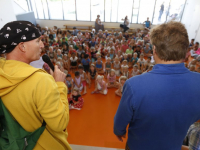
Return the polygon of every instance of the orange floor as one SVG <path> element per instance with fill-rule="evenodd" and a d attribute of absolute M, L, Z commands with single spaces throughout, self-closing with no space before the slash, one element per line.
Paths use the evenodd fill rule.
<path fill-rule="evenodd" d="M 116 88 L 108 89 L 108 93 L 107 95 L 95 94 L 91 94 L 91 93 L 94 89 L 94 79 L 91 86 L 90 90 L 87 84 L 87 94 L 83 96 L 84 100 L 84 104 L 83 108 L 79 111 L 80 110 L 70 110 L 70 119 L 69 124 L 67 128 L 69 134 L 68 138 L 68 142 L 71 144 L 81 145 L 94 146 L 100 147 L 119 148 L 123 148 L 125 147 L 126 139 L 122 142 L 118 141 L 117 137 L 114 135 L 113 130 L 114 117 L 118 107 L 120 101 L 120 97 L 116 96 L 115 93 Z"/>
<path fill-rule="evenodd" d="M 114 92 L 117 90 L 113 88 L 108 90 L 108 94 L 106 96 L 99 94 L 91 94 L 91 93 L 94 89 L 94 80 L 90 89 L 89 89 L 87 84 L 87 94 L 83 96 L 85 102 L 83 107 L 81 111 L 75 110 L 70 110 L 70 119 L 69 124 L 67 128 L 69 134 L 68 138 L 68 142 L 71 144 L 81 145 L 94 146 L 100 147 L 119 148 L 124 148 L 127 139 L 126 139 L 122 142 L 118 141 L 118 140 L 114 134 L 113 131 L 114 116 L 118 107 L 120 101 L 120 97 L 116 96 Z M 190 58 L 189 56 L 189 63 L 192 59 L 191 56 Z M 74 76 L 73 73 L 72 76 Z"/>

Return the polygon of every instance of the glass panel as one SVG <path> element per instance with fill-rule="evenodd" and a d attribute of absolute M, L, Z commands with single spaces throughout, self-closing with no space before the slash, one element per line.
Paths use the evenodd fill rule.
<path fill-rule="evenodd" d="M 36 7 L 38 12 L 38 18 L 40 19 L 44 19 L 43 7 L 42 6 L 41 0 L 35 0 Z"/>
<path fill-rule="evenodd" d="M 111 16 L 111 0 L 105 0 L 105 22 L 110 22 Z"/>
<path fill-rule="evenodd" d="M 49 14 L 50 12 L 49 16 L 50 14 L 50 19 L 58 19 L 63 20 L 63 14 L 62 1 L 60 0 L 47 0 L 49 8 Z"/>
<path fill-rule="evenodd" d="M 141 0 L 134 0 L 134 4 L 133 8 L 136 9 L 136 8 L 139 9 L 140 1 Z"/>
<path fill-rule="evenodd" d="M 149 1 L 145 0 L 140 0 L 140 7 L 139 14 L 138 23 L 142 23 L 147 20 L 147 17 L 149 17 L 149 21 L 152 21 L 153 12 L 154 10 L 155 0 L 147 0 Z"/>
<path fill-rule="evenodd" d="M 76 20 L 76 16 L 75 5 L 75 0 L 63 0 L 64 15 L 64 19 L 67 20 Z"/>
<path fill-rule="evenodd" d="M 111 14 L 111 22 L 117 22 L 118 8 L 118 0 L 112 0 L 111 8 L 112 6 L 111 11 L 112 9 Z"/>
<path fill-rule="evenodd" d="M 132 8 L 133 4 L 133 0 L 126 0 L 126 2 L 123 0 L 119 0 L 118 15 L 118 20 L 116 21 L 120 22 L 124 22 L 120 19 L 124 19 L 126 15 L 127 17 L 128 15 L 129 23 L 131 20 Z"/>
<path fill-rule="evenodd" d="M 167 11 L 167 21 L 176 20 L 176 21 L 180 21 L 181 18 L 183 13 L 185 2 L 185 0 L 178 0 L 180 1 L 175 0 L 171 0 L 171 3 Z"/>
<path fill-rule="evenodd" d="M 140 0 L 133 0 L 133 10 L 132 23 L 139 23 L 137 22 L 138 18 L 138 13 L 140 2 Z"/>
<path fill-rule="evenodd" d="M 133 23 L 137 23 L 138 13 L 138 9 L 133 9 L 132 24 Z"/>
<path fill-rule="evenodd" d="M 91 0 L 91 21 L 96 21 L 97 15 L 101 15 L 100 16 L 101 21 L 104 21 L 104 0 Z"/>
<path fill-rule="evenodd" d="M 25 0 L 14 0 L 17 4 L 21 6 L 24 10 L 28 12 L 29 11 L 28 8 L 27 1 Z"/>
<path fill-rule="evenodd" d="M 42 0 L 43 10 L 44 8 L 45 19 L 49 19 L 48 7 L 47 2 L 46 0 Z"/>
<path fill-rule="evenodd" d="M 167 15 L 169 6 L 170 0 L 157 0 L 156 3 L 155 12 L 153 20 L 154 25 L 155 24 L 160 24 L 165 22 L 166 20 Z"/>
<path fill-rule="evenodd" d="M 38 19 L 37 11 L 35 5 L 35 0 L 30 0 L 31 4 L 33 10 L 32 10 L 34 13 L 36 19 Z"/>
<path fill-rule="evenodd" d="M 76 0 L 77 12 L 77 20 L 88 21 L 90 21 L 90 0 Z"/>

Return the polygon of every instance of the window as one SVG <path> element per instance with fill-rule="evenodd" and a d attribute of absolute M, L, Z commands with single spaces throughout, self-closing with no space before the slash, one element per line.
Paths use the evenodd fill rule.
<path fill-rule="evenodd" d="M 129 0 L 123 1 L 125 0 L 119 0 L 119 5 L 118 10 L 117 14 L 118 12 L 118 17 L 117 22 L 124 22 L 121 20 L 125 18 L 125 16 L 128 16 L 129 21 L 131 24 L 130 19 L 131 21 L 132 8 L 133 4 L 133 0 Z"/>
<path fill-rule="evenodd" d="M 105 0 L 105 22 L 110 22 L 111 18 L 111 0 Z"/>
<path fill-rule="evenodd" d="M 117 19 L 118 13 L 118 2 L 120 1 L 116 0 L 111 0 L 111 21 L 109 22 L 117 22 L 117 21 L 118 17 Z"/>
<path fill-rule="evenodd" d="M 178 0 L 180 1 L 174 0 L 13 0 L 17 3 L 24 9 L 28 11 L 28 7 L 34 12 L 35 18 L 40 19 L 52 19 L 67 20 L 90 21 L 95 21 L 99 14 L 102 22 L 124 22 L 121 20 L 128 16 L 130 23 L 137 23 L 142 24 L 148 17 L 152 24 L 160 24 L 172 20 L 181 21 L 185 5 L 186 0 Z"/>
<path fill-rule="evenodd" d="M 39 19 L 38 18 L 38 13 L 36 7 L 35 1 L 34 0 L 30 0 L 30 4 L 32 8 L 33 13 L 34 11 L 35 18 Z"/>
<path fill-rule="evenodd" d="M 47 0 L 41 0 L 42 2 L 43 10 L 45 18 L 45 19 L 49 19 L 49 15 L 48 8 Z"/>
<path fill-rule="evenodd" d="M 26 11 L 28 12 L 29 10 L 27 3 L 27 1 L 25 0 L 14 0 L 17 4 L 21 6 L 21 8 L 22 8 Z"/>
<path fill-rule="evenodd" d="M 91 21 L 96 21 L 97 15 L 101 15 L 100 16 L 101 21 L 104 21 L 104 0 L 91 0 Z"/>
<path fill-rule="evenodd" d="M 171 0 L 164 0 L 166 1 L 161 0 L 157 0 L 156 3 L 155 12 L 153 20 L 154 25 L 155 24 L 160 24 L 165 22 L 167 17 L 169 7 L 170 1 Z"/>
<path fill-rule="evenodd" d="M 167 11 L 167 21 L 176 20 L 176 21 L 180 21 L 183 13 L 185 2 L 185 0 L 179 0 L 177 4 L 177 1 L 173 0 L 171 0 L 171 2 Z"/>
<path fill-rule="evenodd" d="M 37 9 L 38 15 L 38 19 L 44 19 L 44 15 L 42 1 L 40 0 L 35 0 L 35 4 Z"/>
<path fill-rule="evenodd" d="M 67 20 L 76 20 L 76 15 L 75 4 L 75 0 L 63 0 L 63 5 L 64 15 L 64 19 Z"/>
<path fill-rule="evenodd" d="M 140 7 L 139 12 L 138 23 L 142 24 L 143 22 L 147 20 L 147 17 L 149 17 L 149 21 L 153 22 L 152 21 L 153 13 L 154 10 L 155 0 L 147 0 L 149 1 L 145 0 L 140 0 Z"/>
<path fill-rule="evenodd" d="M 76 8 L 77 12 L 77 20 L 88 21 L 90 21 L 90 0 L 76 0 L 76 4 L 77 10 Z"/>
<path fill-rule="evenodd" d="M 139 10 L 140 0 L 134 0 L 133 5 L 133 12 L 132 19 L 132 23 L 138 23 L 138 16 Z"/>
<path fill-rule="evenodd" d="M 51 19 L 58 19 L 63 20 L 63 9 L 62 0 L 47 0 L 49 11 L 50 20 Z"/>

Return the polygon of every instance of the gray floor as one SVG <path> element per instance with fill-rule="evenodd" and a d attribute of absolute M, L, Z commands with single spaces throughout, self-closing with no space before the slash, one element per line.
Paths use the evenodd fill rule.
<path fill-rule="evenodd" d="M 76 145 L 75 145 L 71 144 L 70 146 L 71 146 L 73 150 L 125 150 L 123 149 L 109 148 L 99 147 L 86 146 Z"/>

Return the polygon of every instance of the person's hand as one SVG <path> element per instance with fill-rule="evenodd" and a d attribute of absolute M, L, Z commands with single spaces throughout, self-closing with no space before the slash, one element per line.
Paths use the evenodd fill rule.
<path fill-rule="evenodd" d="M 55 65 L 54 69 L 54 73 L 51 69 L 50 71 L 50 74 L 53 76 L 56 82 L 64 82 L 65 80 L 66 74 L 59 69 L 57 65 Z"/>
<path fill-rule="evenodd" d="M 119 141 L 123 142 L 123 138 L 126 138 L 126 134 L 122 135 L 116 135 Z"/>

